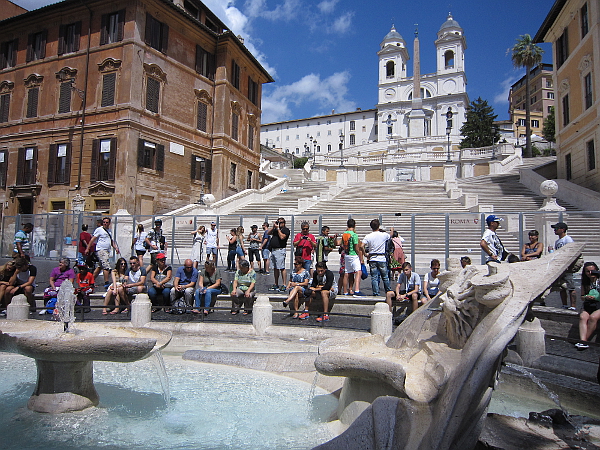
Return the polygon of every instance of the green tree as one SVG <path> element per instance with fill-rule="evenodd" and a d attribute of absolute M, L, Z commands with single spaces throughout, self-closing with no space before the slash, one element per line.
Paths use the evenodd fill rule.
<path fill-rule="evenodd" d="M 461 148 L 476 148 L 494 145 L 501 138 L 498 130 L 493 123 L 497 117 L 494 113 L 493 107 L 488 104 L 486 100 L 482 100 L 480 96 L 477 99 L 471 102 L 467 108 L 466 120 L 460 130 L 462 136 L 464 137 L 460 144 Z"/>
<path fill-rule="evenodd" d="M 295 169 L 300 169 L 304 167 L 309 158 L 307 157 L 297 157 L 299 158 L 294 158 L 294 163 L 293 165 Z"/>
<path fill-rule="evenodd" d="M 549 142 L 554 143 L 556 142 L 555 135 L 555 110 L 554 106 L 552 106 L 547 116 L 544 120 L 542 134 L 544 138 Z"/>
<path fill-rule="evenodd" d="M 519 68 L 524 67 L 526 70 L 526 98 L 525 102 L 526 120 L 526 144 L 524 156 L 529 158 L 532 157 L 531 140 L 531 125 L 530 102 L 530 72 L 533 67 L 541 62 L 544 50 L 534 43 L 529 34 L 524 34 L 517 39 L 515 44 L 512 48 L 512 60 L 514 65 Z"/>

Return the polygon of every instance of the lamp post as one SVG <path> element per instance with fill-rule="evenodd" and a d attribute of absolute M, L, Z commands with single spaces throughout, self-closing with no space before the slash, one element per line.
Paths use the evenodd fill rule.
<path fill-rule="evenodd" d="M 496 125 L 495 124 L 492 128 L 493 135 L 492 140 L 493 144 L 492 149 L 492 155 L 491 160 L 497 160 L 496 151 L 496 144 L 497 146 L 496 139 L 496 135 L 498 132 L 498 126 Z"/>
<path fill-rule="evenodd" d="M 448 109 L 445 115 L 446 117 L 447 122 L 446 131 L 448 141 L 447 160 L 446 162 L 449 163 L 451 162 L 450 149 L 451 151 L 450 144 L 450 135 L 452 128 L 452 121 L 453 113 L 450 106 Z"/>
<path fill-rule="evenodd" d="M 515 123 L 516 131 L 516 145 L 518 148 L 519 144 L 519 122 L 518 119 Z"/>
<path fill-rule="evenodd" d="M 317 144 L 317 140 L 315 139 L 313 143 L 313 155 L 311 168 L 314 169 L 315 165 L 316 151 Z"/>
<path fill-rule="evenodd" d="M 344 142 L 344 133 L 340 134 L 340 146 L 341 158 L 341 162 L 339 168 L 341 169 L 345 169 L 344 162 L 343 150 Z"/>

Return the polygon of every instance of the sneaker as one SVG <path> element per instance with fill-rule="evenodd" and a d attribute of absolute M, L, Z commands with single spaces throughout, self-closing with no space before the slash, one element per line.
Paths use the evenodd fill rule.
<path fill-rule="evenodd" d="M 6 317 L 7 314 L 6 311 L 0 311 L 0 316 L 2 317 Z"/>
<path fill-rule="evenodd" d="M 47 310 L 45 309 L 43 309 L 38 312 L 39 315 L 43 315 L 47 314 Z"/>
<path fill-rule="evenodd" d="M 329 321 L 329 315 L 327 314 L 323 314 L 323 315 L 316 318 L 316 321 L 320 322 Z"/>
<path fill-rule="evenodd" d="M 280 286 L 279 287 L 279 291 L 281 292 L 285 292 L 287 291 L 287 287 L 284 285 Z"/>
<path fill-rule="evenodd" d="M 353 295 L 353 296 L 357 297 L 361 297 L 366 295 L 360 291 L 355 291 Z"/>
<path fill-rule="evenodd" d="M 585 343 L 581 342 L 579 342 L 575 344 L 576 349 L 579 350 L 584 350 L 589 348 L 589 345 Z"/>
<path fill-rule="evenodd" d="M 273 291 L 278 290 L 278 286 L 276 285 L 271 285 L 268 289 L 269 291 Z"/>
<path fill-rule="evenodd" d="M 576 311 L 576 307 L 571 306 L 566 309 L 573 311 Z"/>
<path fill-rule="evenodd" d="M 304 311 L 298 318 L 302 320 L 308 319 L 309 317 L 309 313 L 306 311 Z"/>
<path fill-rule="evenodd" d="M 562 309 L 568 309 L 568 306 L 566 305 L 562 305 Z"/>

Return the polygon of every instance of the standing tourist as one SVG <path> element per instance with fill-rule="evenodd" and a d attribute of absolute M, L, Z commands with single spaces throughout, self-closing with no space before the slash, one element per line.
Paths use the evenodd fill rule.
<path fill-rule="evenodd" d="M 271 261 L 274 271 L 274 279 L 275 283 L 269 290 L 284 292 L 286 291 L 286 285 L 279 285 L 279 279 L 281 275 L 282 284 L 286 282 L 286 271 L 285 264 L 288 241 L 290 234 L 290 230 L 285 226 L 286 222 L 284 218 L 280 216 L 274 223 L 269 232 L 271 236 L 270 248 L 271 252 Z"/>
<path fill-rule="evenodd" d="M 251 267 L 254 271 L 254 260 L 256 259 L 259 271 L 259 273 L 262 273 L 262 267 L 260 249 L 261 244 L 262 240 L 262 236 L 257 231 L 258 225 L 251 225 L 251 231 L 248 236 L 247 240 L 249 243 L 248 256 Z"/>
<path fill-rule="evenodd" d="M 356 224 L 354 219 L 351 218 L 347 220 L 347 230 L 342 234 L 341 243 L 345 253 L 345 273 L 348 278 L 349 294 L 356 296 L 363 296 L 364 294 L 360 290 L 361 273 L 362 275 L 361 266 L 364 264 L 362 248 L 361 249 L 359 238 L 355 231 Z"/>
<path fill-rule="evenodd" d="M 311 272 L 312 260 L 312 255 L 317 244 L 315 236 L 309 233 L 309 223 L 305 221 L 301 225 L 301 232 L 294 237 L 293 244 L 295 248 L 295 256 L 301 256 L 304 262 L 303 266 L 305 270 Z"/>
<path fill-rule="evenodd" d="M 372 284 L 373 296 L 380 296 L 379 289 L 380 279 L 382 279 L 385 293 L 392 291 L 389 278 L 389 272 L 386 259 L 386 249 L 388 242 L 391 238 L 391 235 L 380 230 L 380 221 L 374 218 L 370 223 L 372 232 L 366 235 L 362 242 L 365 250 L 369 265 Z"/>
<path fill-rule="evenodd" d="M 30 238 L 30 234 L 34 228 L 32 223 L 26 223 L 22 225 L 22 229 L 18 230 L 15 234 L 14 237 L 13 258 L 29 256 L 30 251 L 31 247 Z"/>
<path fill-rule="evenodd" d="M 165 236 L 163 235 L 162 224 L 162 220 L 157 218 L 154 222 L 154 228 L 147 233 L 145 240 L 146 246 L 149 250 L 151 259 L 150 264 L 146 269 L 147 273 L 151 268 L 156 266 L 156 258 L 159 253 L 166 253 L 167 245 Z"/>
<path fill-rule="evenodd" d="M 563 273 L 559 279 L 560 288 L 559 288 L 563 309 L 576 310 L 576 297 L 574 280 L 572 271 L 568 270 Z M 575 242 L 567 233 L 568 228 L 567 224 L 563 222 L 560 222 L 550 226 L 554 229 L 554 233 L 558 238 L 555 242 L 554 249 L 557 250 L 568 244 Z M 570 300 L 570 306 L 567 306 L 567 296 Z"/>
<path fill-rule="evenodd" d="M 146 247 L 147 245 L 145 240 L 147 235 L 148 234 L 144 231 L 144 227 L 141 223 L 137 225 L 136 234 L 132 239 L 132 248 L 135 252 L 139 261 L 140 265 L 143 265 L 143 257 L 147 251 Z"/>
<path fill-rule="evenodd" d="M 484 233 L 480 242 L 480 246 L 488 257 L 486 262 L 496 262 L 500 263 L 503 259 L 503 255 L 505 250 L 496 232 L 496 230 L 500 227 L 500 223 L 503 219 L 494 215 L 489 215 L 486 219 L 486 221 L 488 228 Z"/>
<path fill-rule="evenodd" d="M 94 245 L 95 245 L 95 250 L 96 258 L 99 262 L 98 266 L 95 270 L 93 275 L 96 280 L 101 269 L 103 272 L 105 290 L 110 284 L 110 254 L 111 246 L 120 255 L 119 247 L 113 239 L 110 231 L 111 219 L 110 217 L 104 217 L 102 220 L 102 226 L 100 226 L 95 230 L 86 250 L 86 255 L 90 254 Z"/>
<path fill-rule="evenodd" d="M 235 272 L 235 262 L 237 246 L 237 228 L 232 228 L 229 235 L 226 236 L 228 242 L 227 265 L 227 272 Z"/>
<path fill-rule="evenodd" d="M 203 249 L 204 243 L 206 239 L 206 229 L 204 225 L 199 225 L 196 230 L 191 232 L 193 236 L 193 241 L 192 250 L 190 258 L 194 263 L 194 268 L 198 269 L 199 264 L 203 259 Z"/>
<path fill-rule="evenodd" d="M 315 262 L 327 262 L 329 253 L 336 247 L 337 234 L 329 236 L 330 231 L 330 227 L 326 226 L 322 226 L 320 235 L 316 238 L 317 244 L 315 251 Z"/>
<path fill-rule="evenodd" d="M 206 253 L 206 262 L 212 261 L 216 267 L 217 265 L 217 260 L 219 241 L 218 234 L 218 230 L 216 227 L 216 222 L 212 221 L 209 228 L 206 233 L 205 241 Z"/>
<path fill-rule="evenodd" d="M 263 231 L 263 235 L 260 248 L 261 250 L 263 262 L 263 269 L 262 273 L 266 274 L 266 275 L 270 274 L 269 270 L 270 250 L 270 244 L 271 236 L 269 233 L 269 226 L 268 222 L 264 222 L 262 226 Z"/>

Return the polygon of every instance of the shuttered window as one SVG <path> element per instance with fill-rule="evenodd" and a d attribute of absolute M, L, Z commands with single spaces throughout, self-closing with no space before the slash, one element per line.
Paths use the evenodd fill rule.
<path fill-rule="evenodd" d="M 215 59 L 214 55 L 205 50 L 201 46 L 197 45 L 196 48 L 196 57 L 195 68 L 196 72 L 210 79 L 210 80 L 214 80 L 215 68 Z"/>
<path fill-rule="evenodd" d="M 102 181 L 106 181 L 115 182 L 116 153 L 117 149 L 117 138 L 108 138 L 106 139 L 98 139 L 93 141 L 92 148 L 91 173 L 90 176 L 91 182 Z"/>
<path fill-rule="evenodd" d="M 26 56 L 26 62 L 30 62 L 35 60 L 39 60 L 45 58 L 47 35 L 47 30 L 42 30 L 44 31 L 28 34 L 28 42 Z"/>
<path fill-rule="evenodd" d="M 26 117 L 29 118 L 38 117 L 38 106 L 39 88 L 37 87 L 28 89 L 27 97 L 27 104 Z"/>
<path fill-rule="evenodd" d="M 205 102 L 198 101 L 197 108 L 198 106 L 197 117 L 197 128 L 198 130 L 206 132 L 207 130 L 207 124 L 208 106 Z"/>
<path fill-rule="evenodd" d="M 248 129 L 248 148 L 252 150 L 254 150 L 254 128 L 253 126 L 249 126 Z"/>
<path fill-rule="evenodd" d="M 11 94 L 3 94 L 1 95 L 0 96 L 0 123 L 8 122 L 9 117 L 10 95 Z"/>
<path fill-rule="evenodd" d="M 231 82 L 234 87 L 239 90 L 240 86 L 240 68 L 238 64 L 234 61 L 232 59 L 232 67 Z"/>
<path fill-rule="evenodd" d="M 102 107 L 110 106 L 114 105 L 115 101 L 116 72 L 111 72 L 113 73 L 104 74 L 103 77 L 102 93 L 101 104 Z"/>
<path fill-rule="evenodd" d="M 164 172 L 164 145 L 141 139 L 138 140 L 138 167 L 142 167 L 155 170 L 159 172 Z"/>
<path fill-rule="evenodd" d="M 231 136 L 234 140 L 238 141 L 238 131 L 239 121 L 239 117 L 236 113 L 232 113 L 232 125 Z"/>
<path fill-rule="evenodd" d="M 7 177 L 8 157 L 8 151 L 6 150 L 0 150 L 0 189 L 5 189 L 7 184 Z"/>
<path fill-rule="evenodd" d="M 203 158 L 193 154 L 191 156 L 191 180 L 201 181 L 205 189 L 209 188 L 211 181 L 212 165 L 212 161 L 208 159 Z"/>
<path fill-rule="evenodd" d="M 147 13 L 146 18 L 145 36 L 144 39 L 146 44 L 155 49 L 163 53 L 166 53 L 168 45 L 168 38 L 169 28 L 166 24 L 159 21 L 151 15 Z"/>
<path fill-rule="evenodd" d="M 101 38 L 100 45 L 108 44 L 122 41 L 123 39 L 124 31 L 125 9 L 108 14 L 102 15 L 101 20 Z"/>
<path fill-rule="evenodd" d="M 160 84 L 159 81 L 151 77 L 147 77 L 146 107 L 146 109 L 157 114 L 159 111 Z"/>
<path fill-rule="evenodd" d="M 251 77 L 248 77 L 248 98 L 253 104 L 257 105 L 258 103 L 258 83 L 253 81 Z"/>
<path fill-rule="evenodd" d="M 0 44 L 0 69 L 16 66 L 16 61 L 18 45 L 18 38 L 10 41 L 4 42 Z"/>
<path fill-rule="evenodd" d="M 19 148 L 18 152 L 17 177 L 17 185 L 32 185 L 36 183 L 37 161 L 37 147 L 28 147 L 26 148 Z"/>
<path fill-rule="evenodd" d="M 60 55 L 75 52 L 79 50 L 80 41 L 81 33 L 81 21 L 66 25 L 62 25 L 59 27 L 58 54 Z"/>
<path fill-rule="evenodd" d="M 49 154 L 48 179 L 47 183 L 50 186 L 57 184 L 70 184 L 71 160 L 71 143 L 62 143 L 60 144 L 51 144 Z"/>
<path fill-rule="evenodd" d="M 69 80 L 60 84 L 59 100 L 59 104 L 58 113 L 66 113 L 71 111 L 71 105 L 72 85 L 72 81 Z"/>

